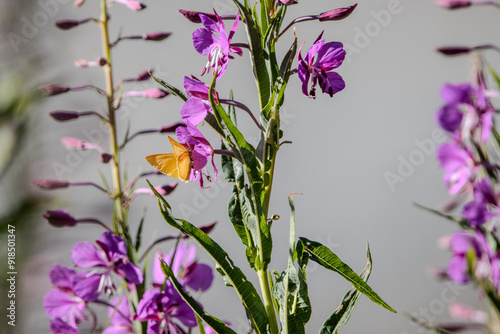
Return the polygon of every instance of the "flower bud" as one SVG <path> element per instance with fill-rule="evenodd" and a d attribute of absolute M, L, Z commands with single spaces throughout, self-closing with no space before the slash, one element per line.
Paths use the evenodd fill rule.
<path fill-rule="evenodd" d="M 175 132 L 176 129 L 181 126 L 187 126 L 182 122 L 177 122 L 160 128 L 159 132 L 162 133 L 171 133 Z"/>
<path fill-rule="evenodd" d="M 472 2 L 467 0 L 440 0 L 435 3 L 438 6 L 445 8 L 452 9 L 456 9 L 468 7 L 472 5 Z"/>
<path fill-rule="evenodd" d="M 112 158 L 112 155 L 107 153 L 102 153 L 100 157 L 101 162 L 105 163 L 105 164 L 109 162 Z"/>
<path fill-rule="evenodd" d="M 160 195 L 164 196 L 168 195 L 174 191 L 178 184 L 175 182 L 170 184 L 161 186 L 159 187 L 155 187 L 155 188 L 158 192 Z"/>
<path fill-rule="evenodd" d="M 69 182 L 64 180 L 41 179 L 40 179 L 38 180 L 33 181 L 33 184 L 41 189 L 47 190 L 51 190 L 63 188 L 67 188 L 69 186 Z"/>
<path fill-rule="evenodd" d="M 437 51 L 445 55 L 450 56 L 465 54 L 466 54 L 472 51 L 472 49 L 468 47 L 441 47 L 437 49 Z"/>
<path fill-rule="evenodd" d="M 285 5 L 292 5 L 298 3 L 296 0 L 278 0 L 278 3 Z"/>
<path fill-rule="evenodd" d="M 201 12 L 195 11 L 191 11 L 180 9 L 179 8 L 178 12 L 185 17 L 185 18 L 194 23 L 201 23 L 201 21 L 200 14 L 204 15 L 210 18 L 215 21 L 217 21 L 217 19 L 216 15 L 208 13 Z"/>
<path fill-rule="evenodd" d="M 75 0 L 73 5 L 76 7 L 78 7 L 82 5 L 84 5 L 82 4 L 86 1 L 84 0 Z"/>
<path fill-rule="evenodd" d="M 153 74 L 153 70 L 151 69 L 147 70 L 146 70 L 140 73 L 134 77 L 127 78 L 122 81 L 126 82 L 143 81 L 144 81 L 148 80 L 151 76 Z"/>
<path fill-rule="evenodd" d="M 56 120 L 62 122 L 72 120 L 79 118 L 79 113 L 74 111 L 56 110 L 58 111 L 53 111 L 49 113 L 50 116 Z"/>
<path fill-rule="evenodd" d="M 126 4 L 129 9 L 136 11 L 140 11 L 146 8 L 146 6 L 144 3 L 137 1 L 127 1 Z"/>
<path fill-rule="evenodd" d="M 64 210 L 47 210 L 43 215 L 43 217 L 47 220 L 49 224 L 55 227 L 72 227 L 76 225 L 77 221 Z"/>
<path fill-rule="evenodd" d="M 71 88 L 66 86 L 61 86 L 53 84 L 49 84 L 38 87 L 48 96 L 52 96 L 60 94 L 67 92 L 71 90 Z"/>
<path fill-rule="evenodd" d="M 320 14 L 319 17 L 319 21 L 326 21 L 341 20 L 346 18 L 353 12 L 357 5 L 357 3 L 351 6 L 340 8 L 328 11 Z"/>
<path fill-rule="evenodd" d="M 64 20 L 59 20 L 55 22 L 56 27 L 63 30 L 68 30 L 73 28 L 79 26 L 81 22 L 77 20 L 74 20 L 66 19 Z"/>
<path fill-rule="evenodd" d="M 147 90 L 143 92 L 143 96 L 147 98 L 158 99 L 162 98 L 170 94 L 169 93 L 169 92 L 165 90 L 156 88 L 154 89 Z"/>
<path fill-rule="evenodd" d="M 206 234 L 209 234 L 213 229 L 217 223 L 216 221 L 212 223 L 207 225 L 201 226 L 198 228 Z"/>
<path fill-rule="evenodd" d="M 142 37 L 143 40 L 160 41 L 165 39 L 171 35 L 171 33 L 169 32 L 155 32 L 153 33 L 143 34 Z"/>

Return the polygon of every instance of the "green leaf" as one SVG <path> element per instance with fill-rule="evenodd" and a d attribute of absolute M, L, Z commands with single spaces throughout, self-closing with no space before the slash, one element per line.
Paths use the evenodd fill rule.
<path fill-rule="evenodd" d="M 239 268 L 235 266 L 227 253 L 213 240 L 207 235 L 195 226 L 185 220 L 175 219 L 171 214 L 171 210 L 168 203 L 154 188 L 148 181 L 148 183 L 153 192 L 158 198 L 161 212 L 164 218 L 167 223 L 181 232 L 190 236 L 198 242 L 214 260 L 216 264 L 224 274 L 237 293 L 249 315 L 252 322 L 258 330 L 259 334 L 267 333 L 267 329 L 269 326 L 269 320 L 263 303 L 256 289 Z"/>
<path fill-rule="evenodd" d="M 291 67 L 295 58 L 297 49 L 297 38 L 295 37 L 291 47 L 289 49 L 285 55 L 280 66 L 279 75 L 283 80 L 284 83 L 287 83 L 289 79 Z"/>
<path fill-rule="evenodd" d="M 183 287 L 177 280 L 173 272 L 166 262 L 160 257 L 161 267 L 166 276 L 173 284 L 178 293 L 180 294 L 184 301 L 186 301 L 199 318 L 200 318 L 207 324 L 215 331 L 221 334 L 237 334 L 232 329 L 227 326 L 224 322 L 210 315 L 199 305 L 197 301 L 184 291 Z M 202 330 L 203 330 L 203 326 L 200 326 Z"/>
<path fill-rule="evenodd" d="M 319 334 L 337 334 L 341 328 L 346 324 L 349 319 L 351 314 L 360 295 L 360 293 L 357 289 L 353 288 L 345 294 L 340 305 L 337 308 L 334 313 L 327 318 L 319 332 Z M 367 282 L 372 270 L 372 262 L 370 250 L 367 243 L 367 263 L 360 276 L 365 282 Z"/>
<path fill-rule="evenodd" d="M 309 253 L 311 259 L 327 269 L 337 272 L 354 286 L 357 290 L 366 295 L 369 299 L 390 311 L 395 313 L 396 311 L 392 308 L 377 295 L 365 281 L 358 276 L 349 266 L 342 262 L 338 256 L 333 253 L 330 249 L 317 242 L 311 241 L 302 237 L 300 239 L 303 244 L 304 250 Z"/>
<path fill-rule="evenodd" d="M 135 239 L 135 251 L 138 252 L 141 245 L 142 237 L 142 230 L 145 219 L 146 214 L 146 210 L 143 211 L 143 217 L 142 215 L 141 220 L 138 227 Z"/>
<path fill-rule="evenodd" d="M 500 78 L 498 74 L 496 72 L 491 65 L 489 65 L 487 66 L 488 70 L 492 76 L 498 87 L 496 88 L 500 89 Z"/>
<path fill-rule="evenodd" d="M 154 76 L 155 75 L 150 74 L 152 78 L 166 89 L 172 94 L 180 98 L 185 101 L 187 101 L 189 98 L 183 91 L 169 84 L 161 79 Z"/>

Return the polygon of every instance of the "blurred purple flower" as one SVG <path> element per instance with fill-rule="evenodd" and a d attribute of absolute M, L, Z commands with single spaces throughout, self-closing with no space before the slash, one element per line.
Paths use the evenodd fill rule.
<path fill-rule="evenodd" d="M 204 28 L 199 28 L 193 32 L 192 36 L 194 48 L 202 55 L 208 56 L 208 61 L 206 65 L 202 70 L 201 75 L 213 68 L 213 73 L 217 73 L 217 79 L 218 81 L 227 68 L 228 60 L 235 58 L 229 53 L 231 52 L 242 56 L 242 50 L 238 47 L 231 46 L 231 40 L 238 26 L 239 19 L 239 15 L 237 16 L 229 33 L 229 35 L 227 35 L 225 26 L 220 16 L 213 10 L 217 19 L 216 21 L 209 17 L 202 14 L 199 15 Z"/>
<path fill-rule="evenodd" d="M 76 328 L 81 321 L 87 321 L 87 317 L 85 316 L 84 312 L 87 307 L 86 302 L 77 296 L 73 290 L 74 282 L 78 277 L 78 275 L 73 269 L 56 264 L 50 272 L 49 276 L 52 284 L 55 288 L 50 291 L 44 296 L 43 303 L 43 307 L 48 316 L 52 319 L 59 319 L 53 323 L 54 330 L 53 333 L 58 333 L 57 330 L 59 330 L 65 326 L 62 322 L 66 323 L 69 327 Z"/>
<path fill-rule="evenodd" d="M 110 308 L 108 312 L 110 318 L 110 322 L 112 326 L 106 328 L 101 334 L 134 334 L 134 329 L 130 317 L 130 311 L 128 297 L 119 295 L 114 297 L 111 303 L 115 308 Z"/>
<path fill-rule="evenodd" d="M 172 249 L 168 254 L 163 254 L 159 253 L 155 258 L 153 266 L 153 282 L 157 285 L 162 285 L 165 281 L 166 277 L 162 270 L 159 258 L 160 257 L 168 264 L 179 281 L 183 286 L 187 286 L 195 291 L 205 291 L 211 286 L 213 279 L 213 273 L 211 267 L 205 264 L 199 263 L 195 260 L 196 252 L 196 247 L 186 242 L 180 242 L 176 249 Z"/>
<path fill-rule="evenodd" d="M 76 266 L 84 268 L 100 268 L 104 269 L 104 273 L 99 273 L 93 272 L 83 276 L 74 283 L 74 292 L 84 300 L 89 301 L 95 301 L 103 291 L 109 293 L 115 288 L 110 275 L 114 272 L 123 278 L 129 283 L 136 284 L 141 284 L 143 280 L 142 272 L 138 267 L 131 263 L 127 255 L 127 247 L 125 241 L 120 237 L 106 230 L 96 242 L 99 245 L 100 249 L 88 242 L 81 242 L 76 244 L 73 249 L 71 256 L 73 261 Z"/>
<path fill-rule="evenodd" d="M 479 227 L 492 218 L 499 215 L 500 211 L 498 209 L 498 195 L 494 193 L 494 192 L 488 179 L 483 179 L 474 184 L 474 201 L 470 202 L 463 208 L 462 215 L 475 227 Z"/>
<path fill-rule="evenodd" d="M 132 318 L 133 320 L 144 321 L 148 321 L 147 334 L 163 334 L 176 333 L 185 334 L 184 329 L 175 321 L 179 321 L 185 326 L 191 328 L 196 327 L 197 323 L 195 315 L 191 308 L 172 287 L 167 285 L 165 291 L 155 290 L 146 290 L 143 297 L 139 302 L 137 308 L 137 312 Z"/>
<path fill-rule="evenodd" d="M 346 52 L 343 48 L 343 44 L 339 42 L 330 42 L 325 44 L 324 39 L 321 39 L 323 33 L 322 32 L 303 58 L 301 54 L 302 45 L 299 50 L 298 61 L 299 59 L 298 72 L 299 77 L 302 82 L 302 91 L 306 96 L 316 98 L 315 88 L 318 83 L 323 93 L 327 93 L 331 96 L 345 88 L 345 84 L 341 76 L 337 72 L 330 72 L 341 65 L 345 57 Z M 311 89 L 307 88 L 311 80 Z"/>
<path fill-rule="evenodd" d="M 65 322 L 60 318 L 55 318 L 57 319 L 51 320 L 49 326 L 50 326 L 50 330 L 52 334 L 79 334 L 79 332 L 77 328 L 71 326 Z"/>
<path fill-rule="evenodd" d="M 457 194 L 461 190 L 469 183 L 470 179 L 474 176 L 476 168 L 472 157 L 470 153 L 455 143 L 444 143 L 438 148 L 437 156 L 442 169 L 445 171 L 444 177 L 444 181 L 448 188 L 449 193 L 453 195 Z"/>

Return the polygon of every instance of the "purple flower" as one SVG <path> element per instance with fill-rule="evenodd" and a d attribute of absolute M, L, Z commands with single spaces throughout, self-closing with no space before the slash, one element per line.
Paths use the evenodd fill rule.
<path fill-rule="evenodd" d="M 439 148 L 437 154 L 438 159 L 441 166 L 445 170 L 444 181 L 448 188 L 449 193 L 453 195 L 457 194 L 461 190 L 469 183 L 469 181 L 474 175 L 476 167 L 470 153 L 465 150 L 455 143 L 444 143 Z"/>
<path fill-rule="evenodd" d="M 497 194 L 496 195 L 491 187 L 490 182 L 486 179 L 482 179 L 482 180 L 474 184 L 474 201 L 470 202 L 463 208 L 462 215 L 475 227 L 479 227 L 492 218 L 499 215 Z"/>
<path fill-rule="evenodd" d="M 74 285 L 74 281 L 78 278 L 78 274 L 73 269 L 56 264 L 52 269 L 49 275 L 51 282 L 55 287 L 44 296 L 43 303 L 43 307 L 48 316 L 52 319 L 59 319 L 53 323 L 54 328 L 53 333 L 60 333 L 56 331 L 65 326 L 61 322 L 66 323 L 69 327 L 76 328 L 81 321 L 87 321 L 87 318 L 84 313 L 87 306 L 85 301 L 76 295 L 73 289 Z"/>
<path fill-rule="evenodd" d="M 75 328 L 71 326 L 59 318 L 55 319 L 50 322 L 50 330 L 52 334 L 79 334 L 79 331 Z"/>
<path fill-rule="evenodd" d="M 205 167 L 209 161 L 207 160 L 211 158 L 215 176 L 215 180 L 211 184 L 215 183 L 218 177 L 218 172 L 213 158 L 214 154 L 214 150 L 210 144 L 196 127 L 188 121 L 185 121 L 186 127 L 179 127 L 175 130 L 180 143 L 187 147 L 191 154 L 192 168 L 191 170 L 190 181 L 200 180 L 200 185 L 203 189 L 203 176 L 206 176 L 209 181 L 211 181 L 211 177 Z"/>
<path fill-rule="evenodd" d="M 148 321 L 147 334 L 151 334 L 186 333 L 182 327 L 175 320 L 179 321 L 185 326 L 191 328 L 196 327 L 197 323 L 195 315 L 191 308 L 171 286 L 165 285 L 165 291 L 153 290 L 148 290 L 144 293 L 143 298 L 139 302 L 137 308 L 137 313 L 131 319 L 141 321 Z"/>
<path fill-rule="evenodd" d="M 492 127 L 494 110 L 489 103 L 486 97 L 484 87 L 475 88 L 469 83 L 463 84 L 445 84 L 441 91 L 441 96 L 446 103 L 437 111 L 436 117 L 439 124 L 445 131 L 458 135 L 461 140 L 467 139 L 477 131 L 481 143 L 485 143 L 490 137 Z"/>
<path fill-rule="evenodd" d="M 121 238 L 106 230 L 96 242 L 99 245 L 100 249 L 88 242 L 81 242 L 76 244 L 73 249 L 71 256 L 73 261 L 76 266 L 84 268 L 100 268 L 104 269 L 104 273 L 96 273 L 95 270 L 87 275 L 83 275 L 75 282 L 74 289 L 76 294 L 86 301 L 95 301 L 104 290 L 109 293 L 114 289 L 114 285 L 110 275 L 114 272 L 123 278 L 129 283 L 136 284 L 141 284 L 143 280 L 142 272 L 138 267 L 131 263 L 127 255 L 127 247 L 125 241 Z"/>
<path fill-rule="evenodd" d="M 206 65 L 202 70 L 201 75 L 213 68 L 213 73 L 217 73 L 217 81 L 223 74 L 227 67 L 228 60 L 234 58 L 229 52 L 235 53 L 241 56 L 243 51 L 240 48 L 231 46 L 230 43 L 233 36 L 238 26 L 239 18 L 239 14 L 236 18 L 230 31 L 229 36 L 227 35 L 225 26 L 221 17 L 214 10 L 217 20 L 216 21 L 209 17 L 201 14 L 199 16 L 204 27 L 198 29 L 193 32 L 192 36 L 194 48 L 202 55 L 208 56 L 208 61 Z"/>
<path fill-rule="evenodd" d="M 180 111 L 181 116 L 184 121 L 188 121 L 194 125 L 196 125 L 203 121 L 209 112 L 213 114 L 209 101 L 209 87 L 204 83 L 196 79 L 185 76 L 184 79 L 184 88 L 190 97 L 183 106 Z"/>
<path fill-rule="evenodd" d="M 110 322 L 112 326 L 106 328 L 101 334 L 134 334 L 133 326 L 130 319 L 130 315 L 129 302 L 126 296 L 115 296 L 111 302 L 111 304 L 116 308 L 110 308 L 109 311 Z"/>
<path fill-rule="evenodd" d="M 323 33 L 321 33 L 303 59 L 301 53 L 302 45 L 299 50 L 298 61 L 299 59 L 298 72 L 299 77 L 302 82 L 302 91 L 306 96 L 316 98 L 315 88 L 318 83 L 321 88 L 323 93 L 327 93 L 331 96 L 345 88 L 345 84 L 341 76 L 337 72 L 330 72 L 341 65 L 345 57 L 346 52 L 343 48 L 343 44 L 339 42 L 330 42 L 325 44 L 324 39 L 321 39 Z M 311 80 L 311 89 L 307 88 Z"/>
<path fill-rule="evenodd" d="M 211 286 L 213 279 L 212 269 L 208 265 L 197 262 L 195 258 L 196 254 L 196 247 L 186 242 L 180 242 L 176 249 L 171 250 L 168 255 L 159 253 L 157 257 L 155 258 L 153 268 L 153 280 L 155 284 L 160 285 L 164 283 L 166 277 L 161 268 L 161 264 L 159 258 L 160 255 L 170 267 L 180 283 L 184 286 L 187 286 L 195 291 L 206 291 Z"/>

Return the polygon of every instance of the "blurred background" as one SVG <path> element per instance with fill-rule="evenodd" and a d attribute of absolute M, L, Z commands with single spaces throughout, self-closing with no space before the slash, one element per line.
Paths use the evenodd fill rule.
<path fill-rule="evenodd" d="M 392 0 L 362 1 L 348 19 L 337 22 L 308 22 L 296 24 L 296 35 L 306 51 L 324 28 L 325 41 L 343 41 L 349 56 L 338 70 L 346 82 L 346 89 L 332 98 L 320 93 L 315 101 L 302 95 L 298 77 L 291 79 L 282 113 L 283 138 L 294 143 L 279 150 L 271 210 L 282 218 L 273 224 L 274 256 L 269 268 L 280 272 L 286 267 L 289 219 L 288 193 L 301 192 L 296 198 L 297 235 L 324 243 L 357 272 L 364 268 L 366 242 L 370 244 L 374 266 L 369 285 L 399 313 L 394 315 L 362 297 L 343 333 L 424 333 L 404 313 L 435 323 L 450 321 L 448 306 L 455 301 L 482 308 L 475 290 L 438 282 L 429 272 L 430 268 L 445 267 L 451 255 L 438 247 L 438 239 L 457 230 L 449 222 L 416 208 L 414 202 L 436 209 L 449 198 L 435 156 L 437 146 L 445 140 L 433 117 L 441 103 L 439 91 L 444 82 L 463 82 L 469 80 L 471 60 L 468 56 L 447 58 L 434 51 L 442 45 L 475 45 L 496 42 L 500 31 L 499 12 L 489 5 L 449 11 L 436 7 L 432 1 Z M 71 266 L 70 253 L 74 242 L 97 239 L 102 231 L 88 226 L 60 229 L 50 228 L 41 215 L 45 209 L 66 209 L 75 217 L 96 217 L 105 222 L 111 220 L 111 201 L 93 188 L 80 187 L 47 193 L 34 188 L 31 181 L 44 178 L 101 182 L 99 173 L 109 177 L 109 167 L 100 163 L 97 153 L 66 151 L 59 138 L 69 136 L 107 145 L 106 133 L 97 120 L 86 118 L 76 122 L 56 123 L 47 114 L 54 110 L 103 110 L 103 101 L 92 92 L 69 93 L 56 97 L 41 97 L 35 89 L 44 84 L 76 85 L 90 83 L 103 87 L 102 73 L 98 68 L 76 69 L 73 64 L 76 59 L 92 60 L 101 55 L 98 26 L 90 23 L 64 33 L 53 26 L 56 19 L 82 19 L 98 15 L 97 2 L 89 1 L 76 10 L 70 0 L 0 1 L 1 14 L 0 175 L 0 215 L 3 234 L 8 224 L 16 224 L 17 266 L 17 320 L 15 329 L 1 322 L 5 333 L 48 333 L 48 320 L 42 308 L 43 295 L 51 288 L 48 273 L 55 262 Z M 207 60 L 192 48 L 191 33 L 200 26 L 183 19 L 177 8 L 210 12 L 214 7 L 220 15 L 236 13 L 231 0 L 199 1 L 172 0 L 167 2 L 145 1 L 149 8 L 137 13 L 117 4 L 111 10 L 111 36 L 167 31 L 173 32 L 165 42 L 123 41 L 113 51 L 116 80 L 153 68 L 155 75 L 180 88 L 185 75 L 198 75 Z M 202 191 L 197 183 L 182 184 L 168 197 L 176 215 L 198 225 L 218 221 L 212 237 L 223 246 L 252 281 L 258 281 L 247 267 L 244 249 L 227 218 L 227 202 L 232 188 L 221 178 L 214 187 Z M 178 121 L 182 100 L 172 97 L 156 101 L 132 99 L 121 107 L 119 116 L 120 138 L 124 137 L 128 125 L 131 132 L 157 127 Z M 314 334 L 351 286 L 339 276 L 311 263 L 308 278 L 313 314 L 306 330 Z M 200 301 L 211 314 L 231 322 L 237 333 L 244 333 L 247 328 L 243 310 L 235 293 L 218 279 Z M 251 76 L 248 53 L 231 61 L 217 91 L 224 97 L 233 89 L 235 98 L 257 112 L 256 91 Z M 139 137 L 126 147 L 122 157 L 130 178 L 148 168 L 143 156 L 171 150 L 166 136 L 154 134 Z M 136 197 L 130 209 L 130 223 L 134 231 L 146 209 L 146 223 L 143 244 L 175 232 L 162 220 L 154 197 Z M 305 14 L 315 14 L 354 3 L 342 1 L 303 1 L 289 8 L 286 23 Z M 238 122 L 247 137 L 257 139 L 254 124 L 243 113 Z M 282 56 L 293 40 L 291 30 L 280 40 L 279 51 Z M 486 51 L 485 60 L 500 70 L 499 55 Z M 152 81 L 129 86 L 132 90 L 159 87 Z M 156 186 L 174 181 L 168 176 L 151 177 Z M 199 129 L 216 145 L 217 138 L 206 125 Z M 6 246 L 1 248 L 0 268 L 7 266 Z M 242 24 L 233 42 L 245 41 Z M 198 256 L 201 262 L 212 263 L 200 249 Z M 167 252 L 173 244 L 165 244 L 160 247 Z M 4 309 L 7 292 L 1 294 Z M 137 186 L 147 187 L 144 180 Z"/>

